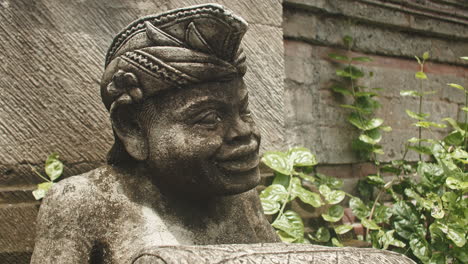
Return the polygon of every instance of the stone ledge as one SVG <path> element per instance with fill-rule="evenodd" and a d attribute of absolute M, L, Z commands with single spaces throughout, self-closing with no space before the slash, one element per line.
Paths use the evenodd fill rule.
<path fill-rule="evenodd" d="M 423 34 L 425 32 L 432 36 L 435 36 L 443 38 L 464 40 L 468 39 L 468 6 L 458 6 L 457 8 L 447 5 L 437 5 L 434 3 L 430 5 L 418 4 L 413 1 L 409 1 L 393 0 L 389 1 L 377 0 L 354 0 L 352 4 L 346 4 L 344 0 L 321 0 L 317 1 L 299 0 L 286 0 L 284 4 L 286 8 L 292 8 L 306 10 L 313 12 L 336 16 L 344 16 L 351 19 L 365 23 L 377 24 L 388 27 L 394 27 L 400 30 L 405 30 Z M 433 25 L 437 22 L 437 26 Z"/>
<path fill-rule="evenodd" d="M 176 263 L 228 263 L 232 264 L 249 263 L 262 263 L 266 264 L 281 263 L 303 263 L 318 264 L 323 263 L 332 264 L 336 263 L 359 264 L 363 263 L 374 264 L 386 263 L 391 264 L 408 264 L 415 263 L 410 259 L 400 254 L 388 251 L 365 248 L 360 249 L 348 247 L 339 248 L 300 244 L 272 243 L 270 244 L 236 244 L 205 246 L 164 246 L 147 249 L 136 255 L 132 263 L 136 264 L 163 263 L 169 264 Z"/>

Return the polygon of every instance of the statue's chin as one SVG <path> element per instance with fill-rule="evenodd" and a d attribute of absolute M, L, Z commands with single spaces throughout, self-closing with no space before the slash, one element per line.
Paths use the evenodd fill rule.
<path fill-rule="evenodd" d="M 247 171 L 240 171 L 236 172 L 230 171 L 228 172 L 219 170 L 220 173 L 212 174 L 209 182 L 194 184 L 190 186 L 185 186 L 179 185 L 173 186 L 172 190 L 169 190 L 170 193 L 177 193 L 179 194 L 184 193 L 183 197 L 191 199 L 201 199 L 220 196 L 233 195 L 249 191 L 257 186 L 260 181 L 260 175 L 258 167 L 255 167 Z"/>

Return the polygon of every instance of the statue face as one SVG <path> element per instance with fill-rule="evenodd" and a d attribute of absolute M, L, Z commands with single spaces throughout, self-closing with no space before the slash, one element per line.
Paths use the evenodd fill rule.
<path fill-rule="evenodd" d="M 251 116 L 248 105 L 248 93 L 243 81 L 239 78 L 228 82 L 214 82 L 195 85 L 182 89 L 175 89 L 152 98 L 150 104 L 148 123 L 146 127 L 146 134 L 149 148 L 146 162 L 152 173 L 155 181 L 162 190 L 184 194 L 194 194 L 198 196 L 209 196 L 240 193 L 253 188 L 257 185 L 260 179 L 258 170 L 259 158 L 258 154 L 260 139 L 259 133 Z"/>

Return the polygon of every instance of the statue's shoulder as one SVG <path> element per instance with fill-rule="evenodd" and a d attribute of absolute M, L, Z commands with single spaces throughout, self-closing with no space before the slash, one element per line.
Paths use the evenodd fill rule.
<path fill-rule="evenodd" d="M 96 180 L 106 169 L 106 167 L 101 167 L 82 174 L 69 177 L 54 184 L 48 192 L 41 205 L 40 212 L 51 213 L 51 210 L 55 214 L 61 214 L 76 213 L 84 211 L 91 211 L 97 209 L 98 203 L 94 202 L 102 196 L 102 192 L 100 188 L 98 188 Z"/>

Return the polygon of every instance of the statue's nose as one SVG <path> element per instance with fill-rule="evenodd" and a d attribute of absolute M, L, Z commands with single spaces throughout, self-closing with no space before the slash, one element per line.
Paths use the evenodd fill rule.
<path fill-rule="evenodd" d="M 248 122 L 243 121 L 240 117 L 238 117 L 233 120 L 231 125 L 227 133 L 226 137 L 226 141 L 230 143 L 244 143 L 250 141 L 252 136 L 253 131 L 252 124 Z"/>

